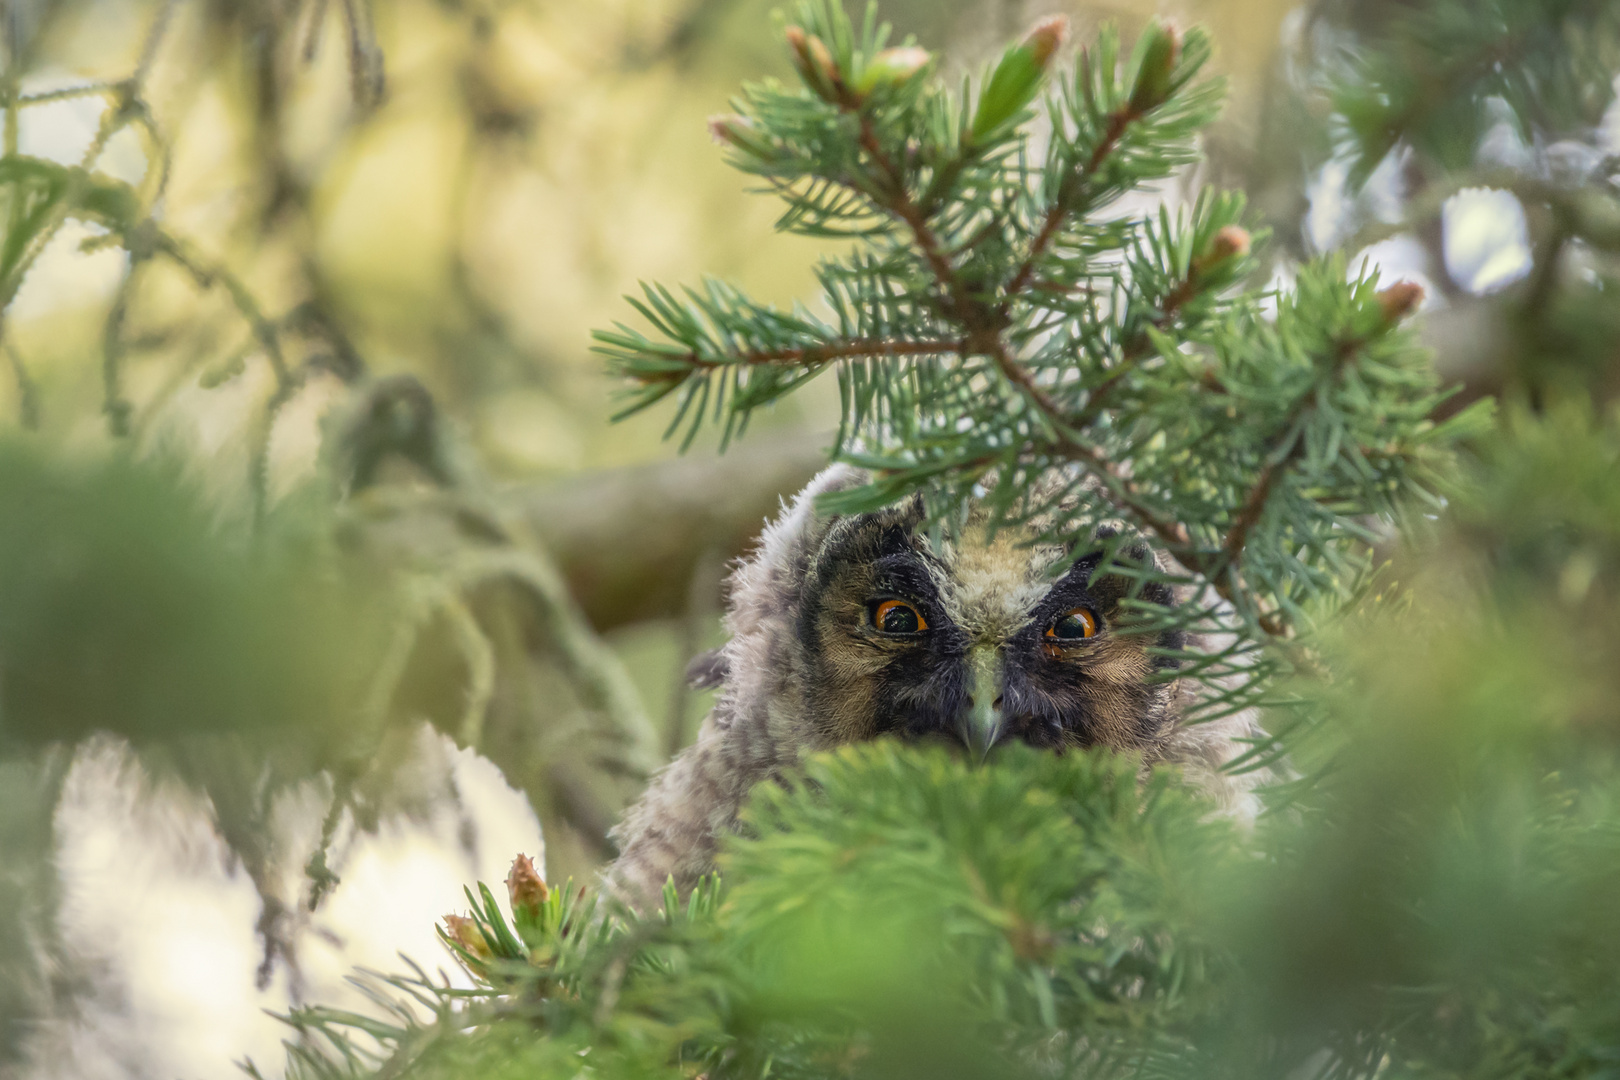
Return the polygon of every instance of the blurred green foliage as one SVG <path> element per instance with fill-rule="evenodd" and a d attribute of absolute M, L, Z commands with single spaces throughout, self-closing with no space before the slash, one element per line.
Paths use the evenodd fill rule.
<path fill-rule="evenodd" d="M 1245 839 L 1159 775 L 1142 788 L 1131 761 L 1010 751 L 981 769 L 941 753 L 878 744 L 811 761 L 801 783 L 758 791 L 746 835 L 730 843 L 721 863 L 726 886 L 716 908 L 701 889 L 691 901 L 702 917 L 577 917 L 562 933 L 513 944 L 493 899 L 476 905 L 490 937 L 470 937 L 484 989 L 469 1002 L 422 983 L 415 990 L 443 1004 L 434 1027 L 405 1026 L 384 1041 L 386 1067 L 421 1076 L 575 1075 L 581 1055 L 596 1076 L 809 1076 L 1538 1077 L 1604 1075 L 1620 1045 L 1613 974 L 1620 959 L 1620 916 L 1612 902 L 1620 860 L 1612 728 L 1595 742 L 1547 723 L 1548 699 L 1567 674 L 1489 640 L 1501 631 L 1451 634 L 1414 656 L 1411 617 L 1367 647 L 1348 647 L 1347 685 L 1323 700 L 1347 739 L 1333 776 Z M 292 1019 L 307 1034 L 345 1019 L 313 1009 Z M 292 1076 L 351 1075 L 312 1058 Z M 1451 614 L 1417 629 L 1458 627 Z"/>
<path fill-rule="evenodd" d="M 340 734 L 330 719 L 356 706 L 361 672 L 373 662 L 383 621 L 360 581 L 310 559 L 308 548 L 276 538 L 222 537 L 214 516 L 172 467 L 121 458 L 66 460 L 10 439 L 0 445 L 0 570 L 0 740 L 12 751 L 77 741 L 98 730 L 115 729 L 140 746 L 197 734 L 236 732 L 262 739 L 266 745 L 309 749 L 312 765 L 332 760 Z"/>
<path fill-rule="evenodd" d="M 1428 334 L 1442 374 L 1465 389 L 1460 401 L 1486 394 L 1541 400 L 1567 392 L 1612 402 L 1620 392 L 1613 343 L 1620 316 L 1615 300 L 1620 250 L 1620 189 L 1617 185 L 1615 78 L 1620 75 L 1620 12 L 1602 0 L 1319 0 L 1304 7 L 1298 33 L 1284 44 L 1276 91 L 1261 110 L 1262 140 L 1246 164 L 1245 184 L 1271 212 L 1297 216 L 1276 219 L 1280 234 L 1296 253 L 1324 243 L 1357 252 L 1393 239 L 1414 244 L 1446 310 L 1435 310 Z M 1488 191 L 1511 194 L 1501 213 L 1524 215 L 1523 271 L 1476 287 L 1464 267 L 1453 265 L 1448 246 L 1466 226 L 1447 220 L 1459 197 Z M 1339 212 L 1320 214 L 1332 227 L 1298 228 L 1311 201 Z"/>
<path fill-rule="evenodd" d="M 1506 114 L 1521 140 L 1581 138 L 1598 126 L 1614 99 L 1613 79 L 1620 70 L 1620 14 L 1601 0 L 1486 0 L 1480 4 L 1440 3 L 1415 4 L 1382 0 L 1327 0 L 1316 7 L 1320 16 L 1349 27 L 1359 48 L 1346 50 L 1343 70 L 1337 72 L 1333 104 L 1337 118 L 1351 139 L 1356 164 L 1351 177 L 1358 185 L 1401 143 L 1424 158 L 1424 167 L 1441 172 L 1471 168 L 1486 134 Z"/>

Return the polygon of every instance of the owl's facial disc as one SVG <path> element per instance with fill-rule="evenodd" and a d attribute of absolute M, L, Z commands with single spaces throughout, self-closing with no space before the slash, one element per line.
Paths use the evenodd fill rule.
<path fill-rule="evenodd" d="M 1146 746 L 1158 735 L 1168 713 L 1171 688 L 1160 673 L 1172 663 L 1149 647 L 1178 648 L 1179 634 L 1131 634 L 1121 603 L 1134 587 L 1123 575 L 1097 575 L 1101 552 L 1079 559 L 1054 582 L 1050 569 L 1064 558 L 1062 550 L 1025 544 L 1005 533 L 988 544 L 970 534 L 936 552 L 914 532 L 921 516 L 913 507 L 843 519 L 830 529 L 808 569 L 799 614 L 798 637 L 804 653 L 807 711 L 829 745 L 892 733 L 913 739 L 944 738 L 981 757 L 998 743 L 1018 740 L 1049 749 L 1101 745 L 1127 750 Z M 1172 598 L 1163 586 L 1134 584 L 1136 595 L 1151 602 L 1170 603 Z"/>

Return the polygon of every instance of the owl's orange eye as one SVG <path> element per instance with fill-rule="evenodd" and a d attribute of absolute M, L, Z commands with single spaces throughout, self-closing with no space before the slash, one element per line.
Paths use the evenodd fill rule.
<path fill-rule="evenodd" d="M 1086 608 L 1074 608 L 1057 617 L 1045 632 L 1045 638 L 1062 641 L 1082 640 L 1093 637 L 1097 633 L 1098 621 L 1093 612 Z"/>
<path fill-rule="evenodd" d="M 871 606 L 871 615 L 872 625 L 881 632 L 891 634 L 917 634 L 927 629 L 928 624 L 916 607 L 903 601 L 890 599 L 876 602 Z"/>

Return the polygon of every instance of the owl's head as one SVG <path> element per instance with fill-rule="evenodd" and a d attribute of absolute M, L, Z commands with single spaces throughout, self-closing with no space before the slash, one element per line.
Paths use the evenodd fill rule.
<path fill-rule="evenodd" d="M 766 532 L 757 551 L 732 578 L 730 626 L 733 636 L 718 670 L 727 685 L 718 722 L 739 714 L 762 717 L 773 733 L 819 748 L 886 735 L 958 742 L 980 756 L 998 744 L 1019 740 L 1044 748 L 1104 746 L 1125 750 L 1152 750 L 1173 722 L 1176 703 L 1175 653 L 1183 644 L 1177 630 L 1146 630 L 1130 599 L 1168 606 L 1176 598 L 1149 573 L 1157 565 L 1151 548 L 1105 528 L 1061 543 L 1035 542 L 1032 531 L 986 529 L 986 514 L 976 509 L 947 539 L 929 538 L 920 499 L 875 512 L 842 516 L 817 511 L 816 496 L 865 482 L 861 471 L 837 465 L 819 475 Z"/>

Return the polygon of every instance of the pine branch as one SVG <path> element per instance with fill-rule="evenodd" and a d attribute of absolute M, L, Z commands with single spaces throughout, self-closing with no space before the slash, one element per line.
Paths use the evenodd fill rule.
<path fill-rule="evenodd" d="M 1267 509 L 1276 484 L 1283 475 L 1303 455 L 1306 445 L 1303 426 L 1321 393 L 1335 381 L 1365 345 L 1365 339 L 1351 338 L 1339 342 L 1325 373 L 1310 392 L 1301 396 L 1281 426 L 1280 442 L 1263 467 L 1236 515 L 1217 554 L 1206 560 L 1200 570 L 1222 589 L 1224 579 L 1234 578 L 1251 532 Z M 1422 298 L 1422 290 L 1414 285 L 1407 288 L 1396 287 L 1399 296 L 1390 294 L 1386 309 L 1394 319 L 1415 308 Z M 1289 628 L 1273 613 L 1260 612 L 1256 621 L 1265 632 L 1276 637 L 1286 636 Z M 1222 595 L 1230 600 L 1231 596 L 1223 590 Z"/>
<path fill-rule="evenodd" d="M 599 346 L 639 386 L 628 412 L 682 390 L 671 432 L 686 422 L 688 443 L 708 412 L 727 425 L 830 365 L 838 368 L 844 409 L 838 443 L 857 430 L 869 444 L 860 461 L 877 471 L 870 491 L 839 495 L 838 506 L 853 512 L 928 486 L 959 502 L 992 469 L 1003 479 L 1059 464 L 1079 470 L 1108 504 L 1152 538 L 1231 610 L 1185 615 L 1239 634 L 1286 644 L 1302 604 L 1333 596 L 1359 573 L 1350 547 L 1365 540 L 1355 514 L 1391 513 L 1388 493 L 1419 452 L 1431 376 L 1412 372 L 1417 356 L 1400 344 L 1379 344 L 1380 355 L 1349 398 L 1333 387 L 1342 363 L 1321 357 L 1397 321 L 1332 265 L 1302 273 L 1286 337 L 1258 318 L 1259 294 L 1238 289 L 1252 266 L 1241 197 L 1202 195 L 1187 211 L 1097 222 L 1095 212 L 1134 187 L 1194 159 L 1194 135 L 1214 114 L 1219 84 L 1194 81 L 1210 50 L 1206 36 L 1153 26 L 1122 61 L 1116 39 L 1105 32 L 1051 110 L 1053 125 L 1038 203 L 1021 156 L 985 146 L 1015 147 L 1059 33 L 1047 22 L 1006 53 L 973 102 L 956 106 L 916 79 L 928 62 L 909 60 L 904 77 L 888 83 L 861 75 L 881 52 L 869 24 L 859 42 L 834 8 L 807 4 L 787 37 L 805 89 L 749 88 L 744 114 L 711 122 L 739 166 L 766 176 L 791 204 L 783 225 L 813 234 L 860 220 L 867 247 L 819 274 L 837 325 L 760 306 L 718 282 L 679 298 L 650 285 L 634 304 L 667 341 L 626 329 L 597 335 Z M 1289 542 L 1279 532 L 1251 557 L 1256 534 L 1310 444 L 1333 451 L 1311 465 L 1311 495 L 1287 502 Z M 996 513 L 1031 515 L 1054 507 L 1020 503 L 1006 482 Z M 1307 407 L 1311 393 L 1334 394 L 1336 412 L 1318 425 Z M 1268 446 L 1264 433 L 1279 430 L 1294 443 Z M 1236 688 L 1216 696 L 1221 707 L 1250 692 Z"/>
<path fill-rule="evenodd" d="M 1123 379 L 1142 361 L 1152 354 L 1152 339 L 1145 329 L 1137 332 L 1123 351 L 1116 366 L 1091 392 L 1084 407 L 1075 417 L 1075 426 L 1083 426 L 1094 420 L 1108 405 L 1110 396 Z M 1154 329 L 1164 333 L 1170 329 L 1180 308 L 1198 293 L 1194 277 L 1189 276 L 1166 297 L 1161 306 L 1161 314 L 1151 323 Z"/>
<path fill-rule="evenodd" d="M 1006 305 L 1030 284 L 1039 261 L 1073 210 L 1073 199 L 1060 196 L 1049 209 L 1040 229 L 1031 243 L 1029 253 L 1005 288 Z M 1089 178 L 1095 175 L 1109 155 L 1117 146 L 1128 125 L 1139 117 L 1134 107 L 1130 104 L 1110 114 L 1106 132 L 1084 167 L 1083 177 L 1078 183 L 1082 187 Z"/>
<path fill-rule="evenodd" d="M 831 340 L 826 345 L 740 351 L 723 359 L 706 357 L 693 350 L 673 358 L 693 368 L 711 370 L 733 365 L 756 366 L 769 365 L 802 366 L 810 367 L 856 357 L 904 356 L 960 353 L 964 347 L 963 341 L 938 340 L 928 341 L 901 341 L 866 339 Z M 678 381 L 687 377 L 685 372 L 671 371 L 662 376 Z M 643 381 L 658 381 L 659 375 L 650 375 Z"/>
<path fill-rule="evenodd" d="M 1102 491 L 1119 509 L 1162 540 L 1171 554 L 1184 564 L 1196 570 L 1199 559 L 1185 525 L 1169 518 L 1148 504 L 1138 487 L 1116 466 L 1096 451 L 1071 435 L 1060 433 L 1053 447 L 1059 456 L 1084 466 L 1103 484 Z"/>
<path fill-rule="evenodd" d="M 907 226 L 940 286 L 950 299 L 955 315 L 971 332 L 983 329 L 978 312 L 939 241 L 928 224 L 924 211 L 909 196 L 902 176 L 879 141 L 870 116 L 863 113 L 860 117 L 861 143 L 882 173 L 890 192 L 885 208 Z"/>

